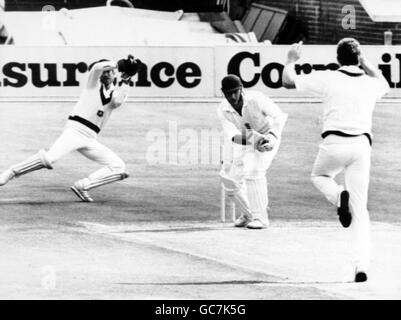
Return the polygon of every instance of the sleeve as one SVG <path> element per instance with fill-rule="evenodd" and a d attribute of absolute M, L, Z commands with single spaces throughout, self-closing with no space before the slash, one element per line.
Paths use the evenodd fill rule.
<path fill-rule="evenodd" d="M 126 100 L 127 99 L 130 87 L 128 84 L 122 83 L 114 92 L 112 100 L 112 105 L 111 103 L 112 108 L 117 108 L 121 106 Z"/>
<path fill-rule="evenodd" d="M 221 106 L 220 106 L 217 112 L 218 117 L 221 122 L 222 127 L 225 134 L 228 139 L 232 140 L 233 137 L 237 135 L 241 135 L 241 133 L 239 129 L 235 126 L 235 124 L 228 120 L 224 114 L 222 110 Z"/>
<path fill-rule="evenodd" d="M 111 61 L 102 61 L 104 62 L 99 62 L 94 64 L 92 68 L 89 72 L 88 80 L 87 83 L 87 87 L 92 88 L 96 86 L 101 75 L 104 71 L 113 69 L 117 68 L 117 62 Z"/>
<path fill-rule="evenodd" d="M 310 74 L 304 75 L 296 75 L 294 79 L 295 86 L 297 90 L 304 92 L 310 93 L 319 96 L 321 96 L 325 94 L 327 80 L 326 79 L 326 72 L 322 71 L 315 71 Z"/>
<path fill-rule="evenodd" d="M 259 102 L 260 107 L 263 114 L 266 115 L 267 121 L 269 125 L 269 132 L 276 136 L 276 139 L 280 137 L 285 124 L 289 114 L 283 112 L 273 100 L 264 94 L 263 97 Z"/>
<path fill-rule="evenodd" d="M 377 92 L 377 99 L 380 99 L 390 91 L 390 87 L 387 81 L 384 77 L 382 78 L 374 78 L 375 82 L 374 83 L 374 87 Z"/>

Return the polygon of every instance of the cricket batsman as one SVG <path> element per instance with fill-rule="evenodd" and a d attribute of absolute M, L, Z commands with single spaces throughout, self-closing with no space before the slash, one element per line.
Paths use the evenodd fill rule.
<path fill-rule="evenodd" d="M 346 228 L 350 226 L 353 236 L 353 245 L 355 252 L 355 282 L 366 282 L 370 261 L 370 221 L 367 207 L 372 145 L 372 115 L 377 100 L 385 95 L 389 90 L 389 85 L 379 70 L 372 65 L 365 57 L 358 41 L 352 38 L 344 38 L 337 45 L 337 58 L 340 68 L 335 71 L 316 71 L 306 75 L 297 75 L 294 68 L 294 64 L 301 56 L 301 44 L 294 44 L 288 53 L 288 59 L 283 74 L 283 86 L 311 93 L 321 97 L 323 101 L 323 115 L 322 142 L 319 146 L 319 151 L 312 169 L 311 179 L 313 183 L 337 209 L 337 213 L 342 226 Z M 345 185 L 336 184 L 335 177 L 344 170 Z"/>
<path fill-rule="evenodd" d="M 235 227 L 245 227 L 249 229 L 262 229 L 268 227 L 269 219 L 267 210 L 268 206 L 268 195 L 266 173 L 274 158 L 277 153 L 281 140 L 281 134 L 288 116 L 269 98 L 260 92 L 244 91 L 242 83 L 239 77 L 235 75 L 228 75 L 222 79 L 221 89 L 224 95 L 225 99 L 220 105 L 217 112 L 225 135 L 225 139 L 222 169 L 220 173 L 220 177 L 227 194 L 232 196 L 234 202 L 241 211 L 241 215 L 235 222 Z"/>
<path fill-rule="evenodd" d="M 22 162 L 12 165 L 0 175 L 0 187 L 6 184 L 12 179 L 43 168 L 52 169 L 54 163 L 67 154 L 75 150 L 79 152 L 87 158 L 100 164 L 102 168 L 82 179 L 75 182 L 71 189 L 82 202 L 94 202 L 89 193 L 91 189 L 128 178 L 124 161 L 108 148 L 100 143 L 97 138 L 113 111 L 124 103 L 128 95 L 130 78 L 136 74 L 141 64 L 140 60 L 136 59 L 130 54 L 128 58 L 117 61 L 101 60 L 89 66 L 89 74 L 81 96 L 69 116 L 63 132 L 48 151 L 42 150 Z M 116 85 L 116 71 L 120 73 L 120 80 Z"/>

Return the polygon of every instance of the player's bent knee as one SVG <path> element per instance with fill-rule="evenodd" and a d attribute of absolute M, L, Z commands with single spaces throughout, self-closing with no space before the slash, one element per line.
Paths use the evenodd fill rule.
<path fill-rule="evenodd" d="M 42 150 L 39 150 L 38 154 L 43 166 L 48 169 L 53 169 L 52 163 L 53 165 L 54 161 L 51 161 L 51 160 L 48 156 L 45 150 L 41 149 Z"/>
<path fill-rule="evenodd" d="M 17 164 L 13 165 L 10 169 L 15 177 L 18 177 L 33 171 L 39 170 L 43 168 L 51 169 L 53 168 L 46 155 L 46 153 L 44 150 L 40 150 L 40 151 L 22 162 Z"/>
<path fill-rule="evenodd" d="M 109 166 L 110 170 L 114 172 L 118 172 L 122 173 L 126 171 L 126 165 L 124 161 L 120 159 L 118 159 L 118 160 L 114 162 L 110 165 Z"/>
<path fill-rule="evenodd" d="M 220 178 L 223 185 L 226 191 L 228 191 L 228 193 L 232 195 L 236 193 L 240 190 L 240 186 L 238 182 L 231 178 L 224 170 L 220 171 Z"/>
<path fill-rule="evenodd" d="M 310 177 L 311 182 L 316 186 L 320 185 L 320 184 L 325 182 L 328 178 L 332 178 L 330 176 L 324 175 L 318 175 L 312 174 Z"/>
<path fill-rule="evenodd" d="M 121 180 L 127 179 L 129 176 L 129 175 L 126 171 L 126 166 L 124 162 L 122 162 L 112 167 L 110 167 L 110 169 L 111 173 L 115 175 L 119 175 Z"/>
<path fill-rule="evenodd" d="M 118 174 L 122 176 L 123 178 L 121 179 L 124 179 L 128 177 L 128 173 L 126 172 L 125 167 L 113 167 L 115 168 L 111 168 L 111 174 L 113 175 L 117 174 L 118 176 Z"/>
<path fill-rule="evenodd" d="M 320 176 L 312 175 L 311 174 L 310 179 L 311 181 L 314 186 L 320 185 L 319 184 L 320 178 L 321 178 Z"/>

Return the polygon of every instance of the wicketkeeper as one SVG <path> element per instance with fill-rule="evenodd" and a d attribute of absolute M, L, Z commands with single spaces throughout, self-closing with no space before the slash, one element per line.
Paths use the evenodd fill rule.
<path fill-rule="evenodd" d="M 88 191 L 97 187 L 127 178 L 127 174 L 124 161 L 112 151 L 97 140 L 98 135 L 109 118 L 113 110 L 121 106 L 125 101 L 128 95 L 130 78 L 137 73 L 142 64 L 130 54 L 127 59 L 122 59 L 117 62 L 106 60 L 101 60 L 92 64 L 89 68 L 89 74 L 82 93 L 77 103 L 70 114 L 63 132 L 48 151 L 42 150 L 20 163 L 11 166 L 0 175 L 0 187 L 12 179 L 42 168 L 53 169 L 53 164 L 67 154 L 75 150 L 79 152 L 87 158 L 100 164 L 102 168 L 82 179 L 75 182 L 71 189 L 82 201 L 87 202 L 93 201 Z M 120 79 L 116 79 L 116 71 L 120 72 Z"/>
<path fill-rule="evenodd" d="M 235 222 L 235 227 L 246 227 L 250 229 L 259 229 L 266 228 L 269 224 L 268 211 L 268 195 L 266 173 L 278 150 L 281 140 L 281 134 L 288 115 L 282 111 L 272 100 L 260 92 L 244 91 L 242 83 L 239 77 L 235 75 L 228 75 L 222 79 L 222 91 L 226 100 L 221 103 L 218 109 L 218 116 L 221 122 L 226 138 L 226 142 L 224 146 L 223 165 L 220 176 L 227 193 L 231 195 L 235 204 L 241 210 L 241 215 Z"/>

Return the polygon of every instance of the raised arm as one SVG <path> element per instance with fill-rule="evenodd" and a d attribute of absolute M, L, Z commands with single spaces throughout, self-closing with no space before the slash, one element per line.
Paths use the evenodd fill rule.
<path fill-rule="evenodd" d="M 273 149 L 277 142 L 277 141 L 281 140 L 281 135 L 288 117 L 288 114 L 282 111 L 271 99 L 266 96 L 262 105 L 262 110 L 264 114 L 266 114 L 266 128 L 261 128 L 260 132 L 263 136 L 266 142 L 264 146 L 260 151 L 264 149 L 265 151 L 269 151 Z"/>
<path fill-rule="evenodd" d="M 119 81 L 119 85 L 115 92 L 113 96 L 113 107 L 116 108 L 122 105 L 126 101 L 130 87 L 129 85 L 131 77 L 135 75 L 144 65 L 139 59 L 135 59 L 133 55 L 129 54 L 126 59 L 120 59 L 117 63 L 117 68 L 120 73 L 121 71 L 121 80 Z"/>
<path fill-rule="evenodd" d="M 286 89 L 291 89 L 295 88 L 295 79 L 296 75 L 295 68 L 295 62 L 300 59 L 301 55 L 302 40 L 299 43 L 293 44 L 289 51 L 287 55 L 287 61 L 285 67 L 283 71 L 282 82 L 283 87 L 288 88 Z"/>
<path fill-rule="evenodd" d="M 113 61 L 110 61 L 106 60 L 108 61 L 103 61 L 95 63 L 90 70 L 89 73 L 87 84 L 87 86 L 91 88 L 97 85 L 99 79 L 101 75 L 104 71 L 115 69 L 117 68 L 117 62 Z"/>
<path fill-rule="evenodd" d="M 121 75 L 121 79 L 119 82 L 119 84 L 115 90 L 113 95 L 112 102 L 112 106 L 113 108 L 117 108 L 121 106 L 126 100 L 127 99 L 130 88 L 129 84 L 131 77 L 126 74 L 127 73 L 122 73 Z"/>
<path fill-rule="evenodd" d="M 361 66 L 367 75 L 373 78 L 377 81 L 377 85 L 375 87 L 377 91 L 377 97 L 380 98 L 384 96 L 385 94 L 389 92 L 390 88 L 390 87 L 387 81 L 382 74 L 382 72 L 377 68 L 369 61 L 368 61 L 363 53 L 361 53 L 359 57 L 360 66 Z"/>
<path fill-rule="evenodd" d="M 367 75 L 372 77 L 385 80 L 385 79 L 381 72 L 378 68 L 374 67 L 374 65 L 365 57 L 364 53 L 361 52 L 360 56 L 359 57 L 360 66 L 361 66 Z"/>

